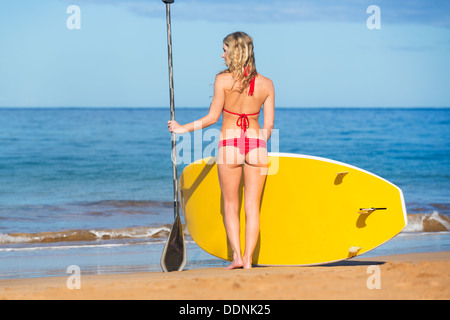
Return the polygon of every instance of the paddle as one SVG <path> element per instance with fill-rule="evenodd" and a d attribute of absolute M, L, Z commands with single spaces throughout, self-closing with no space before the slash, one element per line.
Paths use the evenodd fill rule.
<path fill-rule="evenodd" d="M 176 134 L 171 132 L 172 152 L 173 182 L 174 200 L 174 223 L 164 248 L 161 259 L 161 266 L 164 272 L 181 271 L 184 267 L 186 263 L 186 250 L 183 231 L 179 212 L 178 189 L 178 182 L 176 156 Z M 172 54 L 171 26 L 170 11 L 170 4 L 174 2 L 174 0 L 162 0 L 166 5 L 167 36 L 168 46 L 169 85 L 170 97 L 170 112 L 171 120 L 175 120 L 174 105 L 173 71 Z"/>

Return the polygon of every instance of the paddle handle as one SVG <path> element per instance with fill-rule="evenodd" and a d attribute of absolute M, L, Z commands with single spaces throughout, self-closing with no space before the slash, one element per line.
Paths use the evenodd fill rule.
<path fill-rule="evenodd" d="M 173 0 L 162 0 L 166 5 L 166 12 L 167 32 L 168 54 L 169 83 L 170 103 L 170 119 L 175 121 L 174 89 L 173 80 L 173 69 L 172 48 L 171 23 L 170 4 L 174 2 Z M 174 206 L 174 219 L 176 219 L 179 214 L 178 187 L 177 161 L 176 156 L 176 135 L 173 131 L 171 134 L 172 152 L 171 156 L 172 158 L 173 178 Z"/>

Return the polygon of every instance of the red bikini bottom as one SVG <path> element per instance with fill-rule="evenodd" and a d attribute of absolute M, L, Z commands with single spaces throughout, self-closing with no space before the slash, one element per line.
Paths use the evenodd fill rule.
<path fill-rule="evenodd" d="M 245 155 L 250 151 L 256 148 L 260 147 L 267 148 L 267 145 L 265 141 L 261 139 L 244 137 L 242 138 L 235 138 L 223 140 L 219 141 L 219 145 L 218 146 L 219 148 L 223 146 L 231 146 L 238 147 L 239 149 L 240 154 L 245 154 Z"/>

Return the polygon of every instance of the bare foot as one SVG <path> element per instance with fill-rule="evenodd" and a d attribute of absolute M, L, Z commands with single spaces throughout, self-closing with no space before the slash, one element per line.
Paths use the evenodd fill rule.
<path fill-rule="evenodd" d="M 243 266 L 244 269 L 251 269 L 252 267 L 252 260 L 251 258 L 249 259 L 244 259 Z"/>
<path fill-rule="evenodd" d="M 226 266 L 226 270 L 230 270 L 232 269 L 239 268 L 243 267 L 243 263 L 241 259 L 237 259 L 239 260 L 233 260 L 233 261 L 227 268 Z"/>

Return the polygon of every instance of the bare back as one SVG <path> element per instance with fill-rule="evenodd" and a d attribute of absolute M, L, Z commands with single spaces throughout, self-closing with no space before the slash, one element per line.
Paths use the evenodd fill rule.
<path fill-rule="evenodd" d="M 224 93 L 224 109 L 233 113 L 244 114 L 248 115 L 249 125 L 247 129 L 247 137 L 266 138 L 261 136 L 259 122 L 259 113 L 263 105 L 267 105 L 267 109 L 273 109 L 273 85 L 271 80 L 259 74 L 255 77 L 255 85 L 253 95 L 248 95 L 248 87 L 241 91 L 239 83 L 235 82 L 232 73 L 225 73 L 218 76 L 223 85 Z M 236 123 L 238 116 L 223 111 L 223 121 L 221 131 L 222 137 L 229 139 L 240 136 L 240 128 Z M 267 110 L 269 118 L 273 111 Z M 249 115 L 256 113 L 256 115 Z M 266 116 L 266 111 L 264 115 Z"/>

